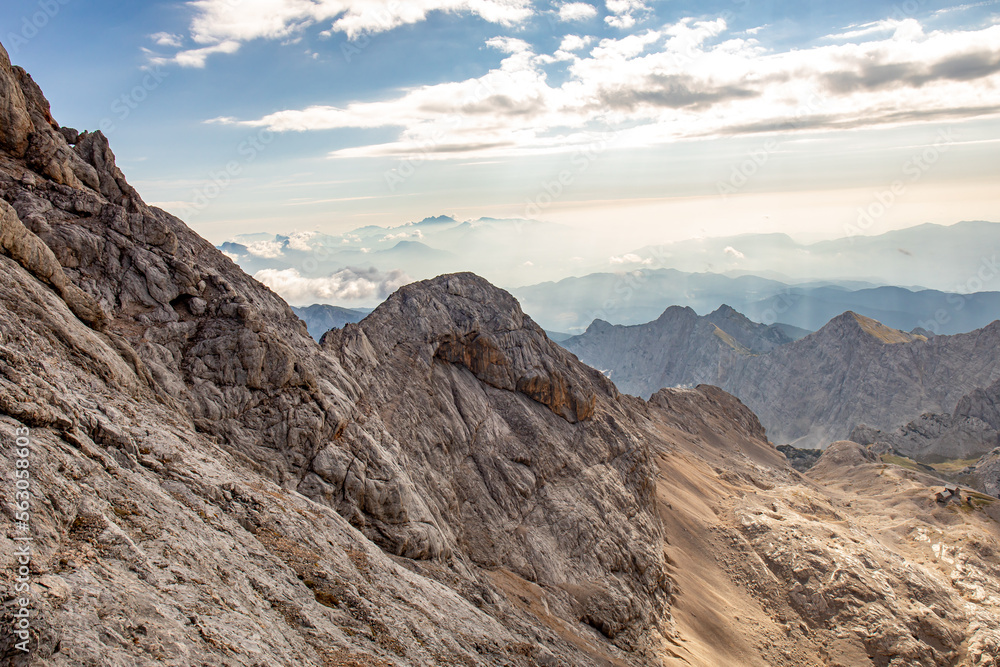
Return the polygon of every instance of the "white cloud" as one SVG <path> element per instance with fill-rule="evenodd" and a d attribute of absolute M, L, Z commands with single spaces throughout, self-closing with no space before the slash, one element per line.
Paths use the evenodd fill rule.
<path fill-rule="evenodd" d="M 578 51 L 584 48 L 593 40 L 590 36 L 582 37 L 575 35 L 566 35 L 563 38 L 559 47 L 559 51 L 566 52 L 573 52 Z"/>
<path fill-rule="evenodd" d="M 312 248 L 308 241 L 318 235 L 318 232 L 294 232 L 289 236 L 288 245 L 290 249 L 308 253 Z"/>
<path fill-rule="evenodd" d="M 420 240 L 424 238 L 423 232 L 420 230 L 415 230 L 411 232 L 402 232 L 386 235 L 379 240 L 385 242 L 395 241 L 399 240 L 416 239 Z"/>
<path fill-rule="evenodd" d="M 526 52 L 531 50 L 530 45 L 523 40 L 504 36 L 499 36 L 487 40 L 486 45 L 506 53 L 511 54 Z"/>
<path fill-rule="evenodd" d="M 727 246 L 724 250 L 724 253 L 733 257 L 737 259 L 745 259 L 745 254 L 731 246 Z"/>
<path fill-rule="evenodd" d="M 559 7 L 558 14 L 560 20 L 565 22 L 580 21 L 592 19 L 597 15 L 597 9 L 592 5 L 582 2 L 569 2 Z"/>
<path fill-rule="evenodd" d="M 998 4 L 999 0 L 986 0 L 980 2 L 958 5 L 956 6 L 943 8 L 935 11 L 933 15 L 938 16 L 953 12 L 959 12 L 966 11 L 970 9 Z"/>
<path fill-rule="evenodd" d="M 165 32 L 159 32 L 149 36 L 157 45 L 176 48 L 180 48 L 182 45 L 182 36 Z"/>
<path fill-rule="evenodd" d="M 383 299 L 400 287 L 412 281 L 402 270 L 382 272 L 373 268 L 369 269 L 360 269 L 348 267 L 323 278 L 308 278 L 303 276 L 295 269 L 269 269 L 258 271 L 254 278 L 276 292 L 292 305 L 307 305 L 315 303 L 327 303 L 339 301 L 351 301 Z"/>
<path fill-rule="evenodd" d="M 260 241 L 247 244 L 246 247 L 249 254 L 259 258 L 274 259 L 281 257 L 283 254 L 284 244 L 276 240 Z"/>
<path fill-rule="evenodd" d="M 869 23 L 852 25 L 845 28 L 846 32 L 829 35 L 825 39 L 834 40 L 855 40 L 859 38 L 882 33 L 892 33 L 895 40 L 915 40 L 923 37 L 923 30 L 921 25 L 917 20 L 910 18 L 901 20 L 893 19 L 888 19 Z"/>
<path fill-rule="evenodd" d="M 146 49 L 150 63 L 156 65 L 176 64 L 183 67 L 204 68 L 208 56 L 219 53 L 232 54 L 239 50 L 240 42 L 229 40 L 211 46 L 181 51 L 170 57 L 158 55 Z"/>
<path fill-rule="evenodd" d="M 595 132 L 614 132 L 614 147 L 649 146 L 702 137 L 885 126 L 924 121 L 1000 115 L 1000 25 L 972 31 L 925 31 L 916 20 L 897 21 L 887 30 L 859 43 L 835 43 L 788 51 L 765 50 L 755 39 L 728 36 L 726 21 L 684 19 L 674 24 L 600 42 L 587 53 L 567 50 L 580 44 L 567 36 L 554 55 L 539 54 L 521 40 L 490 40 L 507 53 L 500 65 L 482 77 L 406 89 L 394 97 L 374 102 L 356 101 L 342 107 L 322 106 L 282 110 L 255 120 L 229 121 L 279 132 L 350 128 L 399 128 L 395 141 L 340 150 L 333 157 L 420 156 L 426 159 L 447 159 L 581 150 L 592 143 Z M 546 70 L 554 60 L 566 61 L 565 74 L 555 86 Z"/>
<path fill-rule="evenodd" d="M 532 15 L 531 0 L 409 0 L 396 2 L 381 0 L 234 0 L 195 0 L 187 4 L 195 10 L 190 26 L 190 36 L 195 42 L 209 47 L 229 42 L 241 43 L 257 39 L 289 39 L 307 27 L 318 23 L 331 22 L 327 35 L 337 32 L 346 34 L 350 38 L 387 31 L 399 26 L 421 22 L 433 11 L 473 14 L 488 22 L 506 26 L 518 25 Z"/>
<path fill-rule="evenodd" d="M 604 18 L 605 22 L 612 27 L 623 29 L 628 29 L 634 27 L 637 21 L 635 14 L 640 13 L 647 13 L 651 9 L 640 0 L 606 0 L 606 8 L 612 14 Z"/>
<path fill-rule="evenodd" d="M 652 263 L 652 258 L 648 258 L 644 259 L 636 254 L 628 253 L 622 256 L 613 256 L 609 258 L 610 263 L 614 265 L 625 264 L 637 264 L 648 265 Z"/>

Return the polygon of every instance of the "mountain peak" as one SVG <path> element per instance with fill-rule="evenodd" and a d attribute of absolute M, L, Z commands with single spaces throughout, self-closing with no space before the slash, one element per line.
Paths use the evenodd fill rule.
<path fill-rule="evenodd" d="M 395 357 L 402 366 L 422 366 L 421 373 L 441 362 L 465 367 L 484 383 L 493 387 L 521 393 L 546 406 L 570 423 L 585 421 L 593 415 L 597 395 L 615 395 L 613 385 L 599 373 L 587 367 L 546 336 L 543 330 L 524 313 L 514 297 L 478 275 L 466 272 L 445 275 L 407 285 L 399 289 L 358 325 L 365 338 L 365 343 L 359 343 L 357 357 L 364 359 L 366 344 L 380 357 Z M 324 346 L 330 348 L 345 347 L 345 364 L 354 353 L 349 330 L 344 333 L 333 332 L 324 339 Z"/>
<path fill-rule="evenodd" d="M 917 341 L 926 341 L 927 337 L 917 334 L 912 334 L 889 327 L 876 320 L 851 311 L 847 311 L 831 321 L 827 326 L 841 329 L 845 327 L 859 331 L 885 344 L 894 344 L 909 343 Z"/>
<path fill-rule="evenodd" d="M 688 306 L 684 306 L 672 305 L 663 311 L 663 313 L 657 318 L 656 322 L 662 322 L 670 320 L 682 318 L 689 319 L 697 319 L 698 315 L 694 309 Z"/>
<path fill-rule="evenodd" d="M 717 315 L 730 317 L 733 316 L 737 316 L 741 318 L 745 317 L 744 315 L 732 307 L 727 304 L 722 304 L 710 315 Z"/>

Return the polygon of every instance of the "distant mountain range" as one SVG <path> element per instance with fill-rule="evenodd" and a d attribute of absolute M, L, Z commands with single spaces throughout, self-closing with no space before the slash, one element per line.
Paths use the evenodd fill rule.
<path fill-rule="evenodd" d="M 654 319 L 670 305 L 682 305 L 707 314 L 725 303 L 746 314 L 750 319 L 767 324 L 788 324 L 808 332 L 817 330 L 834 317 L 848 310 L 879 320 L 889 326 L 909 331 L 919 327 L 933 334 L 956 334 L 980 328 L 1000 317 L 1000 292 L 961 294 L 874 285 L 856 281 L 795 285 L 750 275 L 733 277 L 709 273 L 692 274 L 672 269 L 641 269 L 627 274 L 602 273 L 513 289 L 524 309 L 545 327 L 563 331 L 580 332 L 596 319 L 622 324 L 639 324 Z"/>
<path fill-rule="evenodd" d="M 949 226 L 926 224 L 875 236 L 853 237 L 804 245 L 783 234 L 754 234 L 683 241 L 632 249 L 609 233 L 586 232 L 571 226 L 533 220 L 484 218 L 462 221 L 442 215 L 395 227 L 367 226 L 336 236 L 313 231 L 281 235 L 256 233 L 236 236 L 218 247 L 253 276 L 265 270 L 290 271 L 303 280 L 324 279 L 347 268 L 397 272 L 410 281 L 471 269 L 514 292 L 538 321 L 552 330 L 580 332 L 595 318 L 630 325 L 652 320 L 669 305 L 687 305 L 704 314 L 726 303 L 764 323 L 786 322 L 812 331 L 847 308 L 906 330 L 938 318 L 936 333 L 954 333 L 985 325 L 980 313 L 1000 306 L 1000 297 L 965 299 L 955 295 L 1000 291 L 1000 223 L 962 222 Z M 352 307 L 377 305 L 384 293 L 344 290 L 335 302 L 317 288 L 313 299 L 302 301 L 297 292 L 292 300 L 302 306 L 314 301 Z M 905 288 L 904 292 L 877 291 L 854 298 L 850 294 L 887 286 Z M 275 288 L 288 290 L 288 277 Z"/>
<path fill-rule="evenodd" d="M 879 284 L 908 286 L 919 284 L 928 288 L 961 293 L 1000 289 L 1000 224 L 982 221 L 966 221 L 947 226 L 924 224 L 871 236 L 854 236 L 808 244 L 800 243 L 783 234 L 750 234 L 730 237 L 697 239 L 642 248 L 629 253 L 649 268 L 668 267 L 688 272 L 709 272 L 736 275 L 752 274 L 772 277 L 783 282 L 859 280 Z"/>
<path fill-rule="evenodd" d="M 308 332 L 314 339 L 319 340 L 326 331 L 336 328 L 343 328 L 346 324 L 359 322 L 371 311 L 367 309 L 350 309 L 324 304 L 316 304 L 306 307 L 292 307 L 292 312 L 306 323 Z"/>
<path fill-rule="evenodd" d="M 895 329 L 850 311 L 836 317 L 818 331 L 797 341 L 781 343 L 783 331 L 754 323 L 729 308 L 699 318 L 691 309 L 671 308 L 655 321 L 641 326 L 624 326 L 595 321 L 585 333 L 561 344 L 590 365 L 606 373 L 622 391 L 647 397 L 661 387 L 706 383 L 716 385 L 737 396 L 759 416 L 773 442 L 801 447 L 822 447 L 846 437 L 861 423 L 879 429 L 891 429 L 926 412 L 951 412 L 965 395 L 1000 378 L 1000 320 L 970 333 L 929 338 Z"/>

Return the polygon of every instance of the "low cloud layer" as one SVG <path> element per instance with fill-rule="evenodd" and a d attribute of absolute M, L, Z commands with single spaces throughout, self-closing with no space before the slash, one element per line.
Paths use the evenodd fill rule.
<path fill-rule="evenodd" d="M 308 305 L 316 303 L 338 303 L 383 300 L 400 287 L 413 281 L 403 272 L 398 270 L 383 272 L 373 268 L 365 269 L 349 267 L 322 278 L 310 278 L 302 276 L 296 269 L 267 269 L 256 272 L 254 278 L 280 295 L 292 305 Z"/>

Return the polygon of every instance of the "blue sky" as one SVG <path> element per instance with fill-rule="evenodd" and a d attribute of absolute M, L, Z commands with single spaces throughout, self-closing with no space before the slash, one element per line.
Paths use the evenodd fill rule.
<path fill-rule="evenodd" d="M 6 1 L 0 9 L 0 40 L 47 92 L 57 121 L 81 129 L 105 128 L 122 168 L 146 199 L 178 214 L 216 243 L 241 232 L 311 230 L 337 234 L 366 224 L 395 225 L 433 215 L 531 217 L 603 231 L 641 243 L 754 231 L 785 231 L 804 239 L 871 233 L 927 222 L 949 223 L 964 219 L 999 219 L 1000 3 L 894 2 L 693 2 L 614 0 L 570 3 L 526 0 L 201 0 L 197 2 L 114 2 L 98 0 Z"/>

